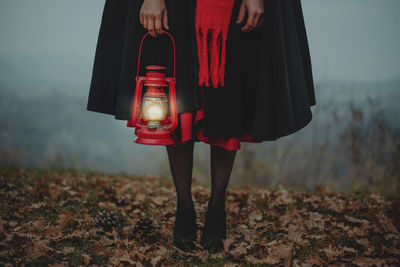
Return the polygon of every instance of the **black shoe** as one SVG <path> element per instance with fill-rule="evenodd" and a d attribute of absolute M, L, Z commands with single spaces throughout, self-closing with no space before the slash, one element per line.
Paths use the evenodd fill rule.
<path fill-rule="evenodd" d="M 223 250 L 223 244 L 222 239 L 226 239 L 226 214 L 225 210 L 207 210 L 205 217 L 205 222 L 201 238 L 201 245 L 206 249 L 213 252 L 218 252 Z"/>
<path fill-rule="evenodd" d="M 190 210 L 178 211 L 176 212 L 174 225 L 173 232 L 173 244 L 178 248 L 184 251 L 190 251 L 196 248 L 193 242 L 197 238 L 196 213 L 194 209 Z"/>

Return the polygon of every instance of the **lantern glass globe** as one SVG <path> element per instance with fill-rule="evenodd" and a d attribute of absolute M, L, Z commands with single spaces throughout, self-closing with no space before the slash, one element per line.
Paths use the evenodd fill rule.
<path fill-rule="evenodd" d="M 165 119 L 166 118 L 168 105 L 167 102 L 161 101 L 164 99 L 158 98 L 152 98 L 151 102 L 146 100 L 143 102 L 142 115 L 143 113 L 143 119 L 149 121 L 161 121 Z"/>

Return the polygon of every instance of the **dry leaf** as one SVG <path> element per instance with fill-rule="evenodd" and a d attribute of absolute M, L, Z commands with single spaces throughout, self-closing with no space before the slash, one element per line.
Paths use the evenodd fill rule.
<path fill-rule="evenodd" d="M 160 255 L 157 256 L 151 259 L 151 265 L 154 267 L 156 267 L 160 265 L 162 258 L 162 256 Z"/>
<path fill-rule="evenodd" d="M 244 244 L 240 244 L 240 245 L 236 247 L 232 250 L 229 253 L 235 258 L 237 258 L 247 253 L 247 249 L 242 245 Z"/>
<path fill-rule="evenodd" d="M 56 225 L 58 226 L 49 226 L 46 230 L 46 237 L 51 239 L 54 240 L 58 239 L 58 238 L 62 237 L 62 232 L 60 226 Z"/>
<path fill-rule="evenodd" d="M 307 263 L 314 265 L 322 266 L 324 264 L 324 260 L 322 259 L 318 256 L 313 255 L 309 255 L 306 260 Z"/>
<path fill-rule="evenodd" d="M 62 190 L 60 186 L 56 184 L 52 183 L 54 184 L 50 184 L 49 189 L 49 193 L 51 200 L 55 201 L 58 197 L 62 192 Z"/>
<path fill-rule="evenodd" d="M 57 221 L 60 227 L 63 229 L 67 224 L 75 219 L 76 215 L 73 215 L 70 210 L 67 210 L 66 213 L 59 216 L 59 220 Z"/>
<path fill-rule="evenodd" d="M 63 253 L 65 254 L 69 254 L 75 251 L 75 248 L 73 247 L 64 247 L 62 250 Z"/>
<path fill-rule="evenodd" d="M 340 257 L 344 255 L 344 251 L 342 249 L 336 248 L 332 248 L 330 245 L 328 248 L 324 248 L 323 251 L 324 253 L 327 257 L 329 261 L 333 261 L 334 260 L 338 257 L 340 256 Z"/>
<path fill-rule="evenodd" d="M 231 244 L 233 244 L 235 240 L 233 237 L 230 237 L 222 240 L 224 248 L 224 251 L 227 252 L 228 252 L 229 248 L 230 248 Z"/>
<path fill-rule="evenodd" d="M 87 254 L 82 254 L 82 256 L 84 260 L 85 265 L 89 265 L 90 261 L 92 258 L 93 257 L 91 257 Z"/>
<path fill-rule="evenodd" d="M 45 226 L 46 227 L 48 222 L 42 217 L 38 218 L 35 222 L 34 220 L 33 226 L 39 231 L 41 231 L 45 230 Z"/>

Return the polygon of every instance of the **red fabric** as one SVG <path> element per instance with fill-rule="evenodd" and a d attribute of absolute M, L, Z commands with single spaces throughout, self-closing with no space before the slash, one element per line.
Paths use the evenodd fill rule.
<path fill-rule="evenodd" d="M 198 140 L 205 143 L 212 145 L 218 146 L 224 148 L 228 150 L 240 150 L 241 146 L 240 142 L 261 143 L 263 141 L 252 141 L 252 134 L 245 134 L 238 138 L 212 137 L 207 137 L 203 136 L 202 128 L 199 128 L 198 132 L 195 133 Z M 192 139 L 193 135 L 192 131 L 193 127 L 192 123 L 193 119 L 193 115 L 192 112 L 179 113 L 181 124 L 181 141 L 176 135 L 172 135 L 171 139 L 175 143 L 171 146 L 175 146 L 191 139 Z M 201 90 L 202 100 L 201 109 L 196 111 L 195 116 L 194 124 L 204 117 L 204 92 L 205 91 Z M 127 127 L 133 127 L 131 120 L 127 120 Z M 177 127 L 176 130 L 180 130 Z"/>
<path fill-rule="evenodd" d="M 224 87 L 225 61 L 225 49 L 227 36 L 234 0 L 197 0 L 195 20 L 195 27 L 197 39 L 199 66 L 199 85 L 210 86 L 209 80 L 211 76 L 212 87 L 217 88 L 219 84 Z M 209 58 L 211 62 L 208 62 Z"/>

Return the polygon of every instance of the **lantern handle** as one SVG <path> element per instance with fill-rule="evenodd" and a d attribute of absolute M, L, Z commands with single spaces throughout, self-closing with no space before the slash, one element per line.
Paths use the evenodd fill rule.
<path fill-rule="evenodd" d="M 163 31 L 163 33 L 167 34 L 170 38 L 172 42 L 174 53 L 174 68 L 173 77 L 175 80 L 176 68 L 176 54 L 175 43 L 174 39 L 171 34 L 166 31 Z M 147 32 L 143 37 L 140 44 L 139 51 L 138 59 L 137 72 L 137 77 L 139 77 L 140 60 L 141 56 L 141 52 L 144 39 L 149 35 L 149 32 Z"/>

